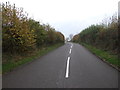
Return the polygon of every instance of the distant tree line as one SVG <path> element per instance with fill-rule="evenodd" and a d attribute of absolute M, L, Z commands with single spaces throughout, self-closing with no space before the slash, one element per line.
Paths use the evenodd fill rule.
<path fill-rule="evenodd" d="M 117 14 L 115 14 L 107 20 L 102 20 L 104 21 L 100 24 L 94 25 L 92 25 L 85 29 L 81 32 L 73 37 L 73 42 L 81 43 L 85 43 L 93 46 L 97 48 L 101 48 L 100 49 L 112 52 L 113 54 L 117 54 L 118 52 L 118 47 L 119 49 L 118 44 L 118 21 Z"/>
<path fill-rule="evenodd" d="M 64 35 L 60 32 L 56 31 L 55 28 L 52 27 L 48 24 L 41 24 L 40 22 L 36 21 L 33 19 L 28 18 L 28 15 L 25 13 L 24 12 L 22 8 L 19 8 L 15 7 L 15 3 L 14 5 L 12 5 L 8 2 L 4 3 L 2 3 L 2 44 L 3 54 L 4 52 L 15 53 L 20 53 L 25 52 L 31 50 L 35 50 L 33 49 L 39 48 L 45 45 L 49 45 L 59 43 L 63 43 L 64 41 Z"/>

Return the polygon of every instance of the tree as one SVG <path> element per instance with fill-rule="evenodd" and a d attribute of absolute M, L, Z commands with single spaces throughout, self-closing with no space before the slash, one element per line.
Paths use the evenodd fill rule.
<path fill-rule="evenodd" d="M 34 38 L 35 38 L 35 36 L 33 32 L 31 31 L 30 30 L 28 20 L 26 15 L 24 14 L 23 13 L 23 9 L 19 8 L 21 9 L 15 7 L 15 3 L 13 6 L 6 2 L 6 4 L 2 4 L 2 16 L 3 14 L 2 18 L 3 16 L 2 22 L 2 26 L 3 30 L 2 28 L 3 45 L 3 52 L 12 52 L 10 53 L 17 52 L 22 52 L 27 50 L 33 48 L 36 41 Z"/>
<path fill-rule="evenodd" d="M 30 31 L 31 29 L 32 33 L 33 31 L 36 36 L 36 45 L 38 48 L 45 44 L 46 44 L 47 35 L 47 31 L 45 30 L 44 26 L 40 24 L 41 23 L 32 19 L 29 19 Z"/>
<path fill-rule="evenodd" d="M 115 54 L 117 53 L 118 47 L 118 41 L 119 43 L 118 38 L 118 22 L 117 15 L 115 14 L 110 18 L 109 22 L 105 20 L 103 20 L 102 24 L 92 25 L 85 29 L 80 33 L 79 32 L 79 36 L 77 35 L 74 36 L 72 40 L 75 42 L 77 42 L 89 44 L 95 47 L 100 48 L 100 49 L 109 51 Z"/>
<path fill-rule="evenodd" d="M 72 41 L 77 43 L 78 41 L 79 43 L 79 34 L 75 35 L 74 34 L 74 38 L 73 36 Z"/>

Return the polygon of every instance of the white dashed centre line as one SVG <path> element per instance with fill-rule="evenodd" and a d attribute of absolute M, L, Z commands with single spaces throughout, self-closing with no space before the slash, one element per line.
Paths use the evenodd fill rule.
<path fill-rule="evenodd" d="M 68 78 L 69 76 L 69 69 L 70 57 L 67 58 L 67 62 L 66 71 L 65 78 Z M 73 44 L 71 44 L 71 47 L 69 53 L 70 55 L 72 50 Z"/>
<path fill-rule="evenodd" d="M 68 57 L 67 62 L 66 73 L 65 77 L 68 78 L 69 76 L 69 65 L 70 57 Z"/>
<path fill-rule="evenodd" d="M 71 54 L 71 50 L 73 49 L 70 49 L 69 54 Z"/>
<path fill-rule="evenodd" d="M 73 46 L 73 45 L 72 43 L 71 46 L 71 50 Z"/>

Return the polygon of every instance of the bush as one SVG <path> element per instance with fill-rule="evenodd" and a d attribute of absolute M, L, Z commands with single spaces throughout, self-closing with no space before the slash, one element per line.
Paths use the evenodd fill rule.
<path fill-rule="evenodd" d="M 103 50 L 109 51 L 113 53 L 113 54 L 117 54 L 118 53 L 117 49 L 118 51 L 118 32 L 117 28 L 118 28 L 117 20 L 117 16 L 116 14 L 112 16 L 108 22 L 108 24 L 104 23 L 104 22 L 98 25 L 92 25 L 89 27 L 85 29 L 80 33 L 79 34 L 74 36 L 73 39 L 74 42 L 80 42 L 88 44 L 94 46 Z"/>
<path fill-rule="evenodd" d="M 12 7 L 9 3 L 5 3 L 7 4 L 2 4 L 2 16 L 3 14 L 2 19 L 3 17 L 2 22 L 2 29 L 3 45 L 3 52 L 12 52 L 10 53 L 17 52 L 23 52 L 29 49 L 29 48 L 33 48 L 36 40 L 34 39 L 35 37 L 34 33 L 31 31 L 30 30 L 30 29 L 27 17 L 24 13 L 23 15 L 23 9 L 19 8 L 16 8 L 14 4 Z"/>
<path fill-rule="evenodd" d="M 34 49 L 42 47 L 44 45 L 54 44 L 64 42 L 64 35 L 62 33 L 58 32 L 52 27 L 48 24 L 47 25 L 43 24 L 40 24 L 40 22 L 36 21 L 33 19 L 28 19 L 28 17 L 26 13 L 24 13 L 22 8 L 16 8 L 15 5 L 10 5 L 9 1 L 8 3 L 7 1 L 5 5 L 3 2 L 2 7 L 2 35 L 3 43 L 2 41 L 3 54 L 4 52 L 13 53 L 22 53 L 27 51 L 31 51 L 29 50 Z"/>

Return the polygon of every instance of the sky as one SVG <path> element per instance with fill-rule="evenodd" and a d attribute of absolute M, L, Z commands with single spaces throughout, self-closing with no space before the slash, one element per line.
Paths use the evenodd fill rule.
<path fill-rule="evenodd" d="M 2 0 L 2 2 L 4 2 L 8 1 L 12 4 L 16 3 L 16 7 L 22 7 L 23 9 L 23 10 L 27 12 L 29 17 L 41 22 L 42 23 L 47 24 L 47 23 L 51 25 L 53 27 L 58 31 L 62 32 L 63 33 L 65 37 L 69 37 L 70 34 L 72 34 L 74 35 L 79 33 L 84 29 L 88 27 L 93 24 L 99 24 L 103 19 L 111 17 L 115 12 L 118 12 L 118 1 L 120 1 L 120 0 Z"/>

